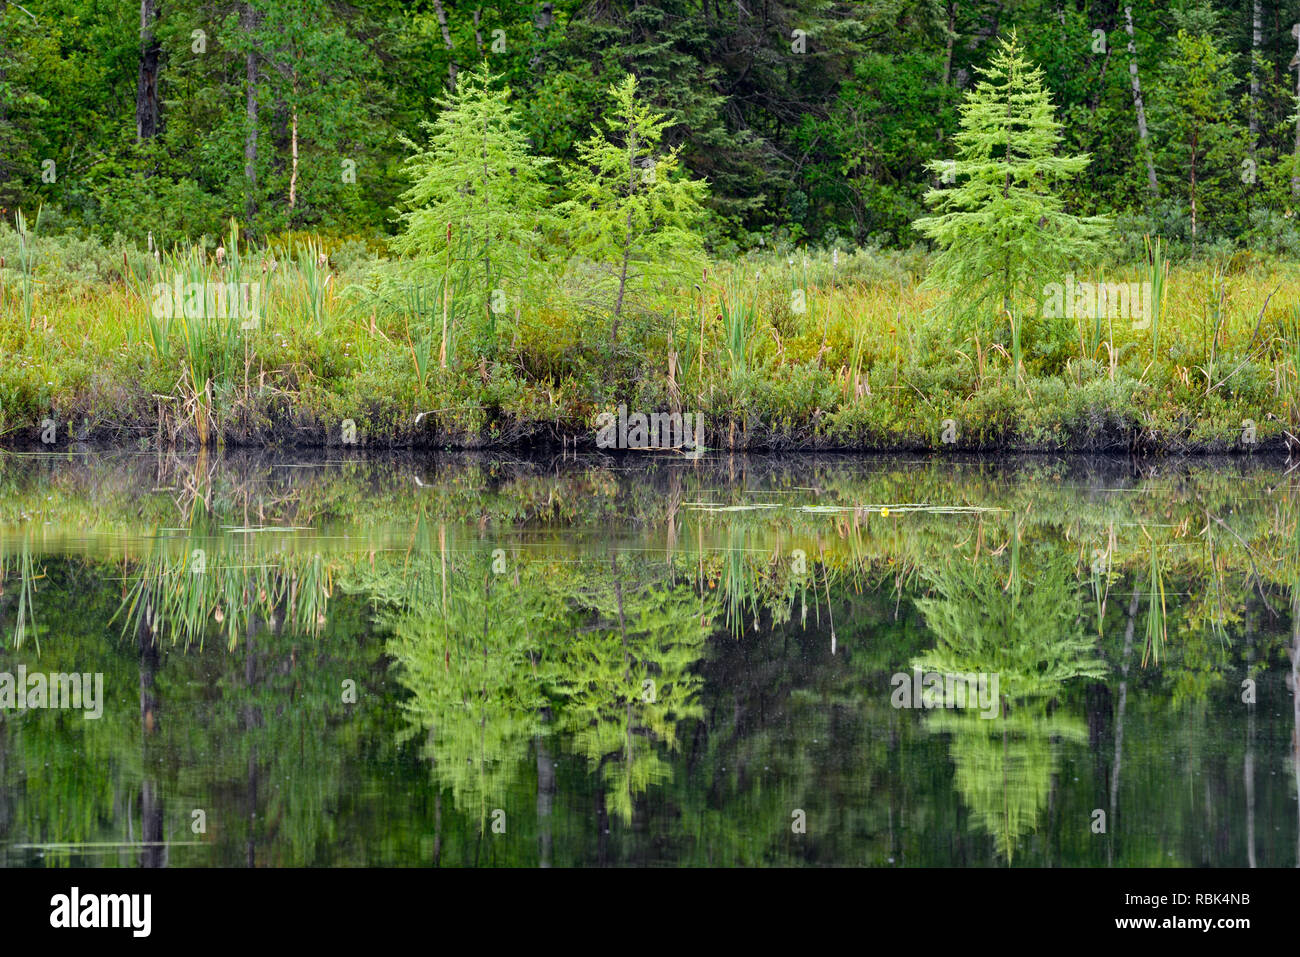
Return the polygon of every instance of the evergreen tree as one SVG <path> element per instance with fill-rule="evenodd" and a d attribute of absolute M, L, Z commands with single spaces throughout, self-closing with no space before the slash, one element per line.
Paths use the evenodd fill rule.
<path fill-rule="evenodd" d="M 702 239 L 695 229 L 702 216 L 708 186 L 702 181 L 678 176 L 680 147 L 661 152 L 659 144 L 671 120 L 651 110 L 639 96 L 637 79 L 630 74 L 609 90 L 615 105 L 603 122 L 612 138 L 597 125 L 591 137 L 577 147 L 581 163 L 568 167 L 566 178 L 573 197 L 558 209 L 569 221 L 574 252 L 610 269 L 605 278 L 614 280 L 612 340 L 617 341 L 618 322 L 623 312 L 629 288 L 685 276 L 703 254 Z"/>
<path fill-rule="evenodd" d="M 28 15 L 16 6 L 0 0 L 0 208 L 16 207 L 25 200 L 22 184 L 40 164 L 34 153 L 32 142 L 35 124 L 30 120 L 51 105 L 29 87 L 34 59 L 28 49 L 35 31 Z"/>
<path fill-rule="evenodd" d="M 404 230 L 393 242 L 395 249 L 443 270 L 443 280 L 465 290 L 463 303 L 471 315 L 485 316 L 490 330 L 495 330 L 495 316 L 504 310 L 526 280 L 528 264 L 539 243 L 546 189 L 541 176 L 549 160 L 533 156 L 520 129 L 506 88 L 494 88 L 495 79 L 485 64 L 473 72 L 459 72 L 455 91 L 437 101 L 441 110 L 436 120 L 422 124 L 429 137 L 425 147 L 406 139 L 402 142 L 415 151 L 404 167 L 414 183 L 401 197 L 406 210 L 399 215 Z"/>
<path fill-rule="evenodd" d="M 1220 50 L 1214 37 L 1208 32 L 1192 33 L 1179 29 L 1172 50 L 1160 74 L 1162 80 L 1159 120 L 1167 147 L 1164 157 L 1166 166 L 1183 180 L 1190 218 L 1191 241 L 1196 243 L 1204 204 L 1201 199 L 1208 189 L 1211 193 L 1226 175 L 1238 179 L 1233 157 L 1247 154 L 1246 133 L 1233 122 L 1230 88 L 1235 82 L 1230 68 L 1234 58 Z"/>
<path fill-rule="evenodd" d="M 1020 322 L 1027 304 L 1038 300 L 1043 283 L 1092 250 L 1107 221 L 1101 217 L 1078 217 L 1066 212 L 1053 187 L 1087 167 L 1088 155 L 1056 156 L 1062 131 L 1040 71 L 1028 62 L 1014 33 L 1009 42 L 1004 40 L 961 107 L 960 130 L 954 137 L 957 159 L 932 163 L 931 168 L 954 187 L 931 189 L 925 197 L 937 214 L 917 220 L 914 227 L 941 247 L 925 280 L 930 285 L 950 290 L 955 313 L 965 318 L 986 319 L 993 311 L 1010 319 L 1017 371 L 1019 367 Z"/>

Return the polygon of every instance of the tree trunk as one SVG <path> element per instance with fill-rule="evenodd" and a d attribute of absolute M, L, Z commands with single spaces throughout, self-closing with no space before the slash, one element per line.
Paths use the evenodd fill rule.
<path fill-rule="evenodd" d="M 288 204 L 290 209 L 295 208 L 296 198 L 296 187 L 298 176 L 299 158 L 297 101 L 298 89 L 296 69 L 292 74 L 292 91 L 295 103 L 291 113 L 291 174 L 289 187 Z"/>
<path fill-rule="evenodd" d="M 140 0 L 140 50 L 136 110 L 137 143 L 154 138 L 160 131 L 161 123 L 158 90 L 158 80 L 160 67 L 161 47 L 153 31 L 158 14 L 157 0 Z"/>
<path fill-rule="evenodd" d="M 1300 199 L 1300 115 L 1298 113 L 1294 151 L 1295 164 L 1291 181 L 1291 189 L 1293 198 Z M 1300 97 L 1300 22 L 1292 27 L 1292 35 L 1298 40 L 1298 49 L 1295 58 L 1291 61 L 1291 65 L 1297 68 L 1297 96 Z"/>
<path fill-rule="evenodd" d="M 1148 186 L 1153 196 L 1159 196 L 1159 188 L 1150 146 L 1146 116 L 1141 91 L 1136 54 L 1135 36 L 1131 6 L 1126 5 L 1124 9 L 1126 24 L 1126 32 L 1129 38 L 1128 51 L 1130 58 L 1130 73 L 1134 104 L 1140 144 L 1148 170 Z"/>
<path fill-rule="evenodd" d="M 295 109 L 291 117 L 291 174 L 289 190 L 289 200 L 288 204 L 291 209 L 295 208 L 296 196 L 296 185 L 298 174 L 298 117 Z"/>
<path fill-rule="evenodd" d="M 632 241 L 632 212 L 629 208 L 626 218 L 626 242 L 624 246 L 620 274 L 618 293 L 614 312 L 615 320 L 612 335 L 612 339 L 616 344 L 618 324 L 624 301 Z"/>
<path fill-rule="evenodd" d="M 1099 73 L 1096 92 L 1089 105 L 1089 123 L 1093 120 L 1105 91 L 1105 80 L 1112 51 L 1112 47 L 1107 38 L 1101 69 Z M 1114 15 L 1115 11 L 1111 11 L 1103 21 L 1102 26 L 1108 38 L 1115 25 Z"/>
<path fill-rule="evenodd" d="M 1256 139 L 1258 132 L 1258 108 L 1260 89 L 1259 76 L 1255 61 L 1255 56 L 1259 51 L 1261 45 L 1262 31 L 1262 13 L 1260 0 L 1254 0 L 1252 19 L 1252 52 L 1250 68 L 1250 107 L 1248 120 L 1250 139 L 1249 150 L 1253 159 L 1255 151 Z"/>
<path fill-rule="evenodd" d="M 10 178 L 10 162 L 7 154 L 9 150 L 8 142 L 10 138 L 5 129 L 8 124 L 7 113 L 7 108 L 9 96 L 0 97 L 0 184 L 8 182 Z M 4 41 L 5 36 L 0 36 L 0 89 L 5 88 L 7 65 L 10 61 L 10 55 L 6 49 Z M 7 13 L 8 0 L 0 0 L 0 19 Z M 5 197 L 0 194 L 0 202 Z"/>
<path fill-rule="evenodd" d="M 253 35 L 261 16 L 247 3 L 243 7 L 242 25 L 247 37 L 249 48 L 246 54 L 246 111 L 245 174 L 248 181 L 245 208 L 246 219 L 250 228 L 257 212 L 257 177 L 256 173 L 258 128 L 258 103 L 257 96 L 258 58 L 254 44 Z"/>
<path fill-rule="evenodd" d="M 944 64 L 943 85 L 946 86 L 950 84 L 954 44 L 956 36 L 955 28 L 956 22 L 956 7 L 955 0 L 950 0 L 947 9 L 948 14 L 946 47 Z"/>
<path fill-rule="evenodd" d="M 956 9 L 955 0 L 950 0 L 947 6 L 947 33 L 943 77 L 943 86 L 948 87 L 951 81 L 951 72 L 953 56 L 954 42 L 956 38 L 955 28 L 956 22 Z M 944 129 L 939 125 L 936 130 L 937 141 L 942 142 L 944 138 Z"/>
<path fill-rule="evenodd" d="M 449 62 L 448 67 L 450 87 L 455 88 L 457 70 L 455 62 L 450 56 L 453 49 L 452 40 L 449 30 L 447 16 L 441 0 L 433 0 L 434 11 L 443 37 L 445 47 L 449 54 Z"/>
<path fill-rule="evenodd" d="M 626 233 L 620 275 L 618 294 L 614 314 L 615 318 L 611 338 L 616 344 L 619 321 L 624 301 L 627 276 L 633 239 L 632 233 L 633 225 L 632 209 L 629 205 L 626 220 Z M 636 165 L 635 160 L 637 145 L 635 129 L 629 129 L 628 136 L 629 179 L 628 200 L 636 190 Z"/>

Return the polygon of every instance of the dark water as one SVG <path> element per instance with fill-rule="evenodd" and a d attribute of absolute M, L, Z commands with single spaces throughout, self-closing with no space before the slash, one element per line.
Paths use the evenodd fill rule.
<path fill-rule="evenodd" d="M 0 866 L 174 866 L 827 865 L 1294 866 L 1298 864 L 1295 664 L 1300 641 L 1300 505 L 1286 462 L 1100 462 L 751 458 L 388 458 L 355 460 L 85 455 L 0 456 L 0 674 L 102 674 L 101 716 L 73 707 L 0 710 Z M 973 674 L 987 695 L 975 708 L 902 708 L 893 675 Z"/>

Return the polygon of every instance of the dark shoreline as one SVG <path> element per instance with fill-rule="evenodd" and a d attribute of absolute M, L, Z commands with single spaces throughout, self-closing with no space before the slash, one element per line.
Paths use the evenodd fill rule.
<path fill-rule="evenodd" d="M 193 438 L 157 443 L 155 434 L 132 441 L 123 437 L 123 429 L 96 429 L 74 439 L 62 438 L 53 444 L 40 442 L 40 429 L 32 428 L 1 436 L 0 450 L 19 453 L 144 452 L 197 453 L 205 449 L 210 452 L 278 452 L 416 453 L 425 452 L 601 455 L 620 458 L 671 457 L 689 461 L 699 455 L 687 449 L 650 448 L 646 449 L 598 448 L 592 430 L 583 432 L 542 430 L 509 439 L 436 433 L 427 437 L 369 438 L 359 435 L 356 443 L 344 443 L 335 438 L 321 438 L 322 429 L 271 430 L 260 435 L 234 434 L 211 440 L 205 447 Z M 1235 460 L 1266 458 L 1290 459 L 1296 446 L 1286 436 L 1272 436 L 1251 444 L 1239 442 L 1192 442 L 1134 433 L 1125 441 L 1091 441 L 1063 445 L 1017 441 L 958 442 L 938 445 L 915 441 L 850 444 L 824 438 L 798 439 L 779 437 L 728 446 L 711 444 L 722 436 L 710 436 L 701 452 L 705 457 L 732 454 L 760 456 L 794 454 L 807 459 L 822 456 L 917 456 L 928 458 L 956 456 L 1109 457 L 1145 460 L 1184 456 L 1200 458 L 1223 457 Z"/>

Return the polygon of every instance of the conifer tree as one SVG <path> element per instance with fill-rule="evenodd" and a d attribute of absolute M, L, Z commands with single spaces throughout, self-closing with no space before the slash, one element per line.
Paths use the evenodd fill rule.
<path fill-rule="evenodd" d="M 566 179 L 573 198 L 557 210 L 568 220 L 574 251 L 607 268 L 613 288 L 613 339 L 617 339 L 618 321 L 624 310 L 629 287 L 655 280 L 667 280 L 686 275 L 685 270 L 702 255 L 702 240 L 695 228 L 705 212 L 701 205 L 707 194 L 706 182 L 677 176 L 680 163 L 678 147 L 661 153 L 659 143 L 671 120 L 651 110 L 638 94 L 637 79 L 631 74 L 610 89 L 614 107 L 603 121 L 611 137 L 597 125 L 591 137 L 577 147 L 581 162 L 566 169 Z"/>
<path fill-rule="evenodd" d="M 1166 160 L 1176 176 L 1184 180 L 1189 211 L 1192 243 L 1197 241 L 1201 211 L 1207 204 L 1198 201 L 1208 188 L 1212 197 L 1222 180 L 1234 185 L 1238 182 L 1238 169 L 1234 162 L 1243 139 L 1249 150 L 1253 142 L 1239 127 L 1233 114 L 1231 88 L 1235 81 L 1231 71 L 1234 57 L 1222 51 L 1214 36 L 1208 31 L 1193 33 L 1181 28 L 1173 41 L 1169 56 L 1161 73 L 1163 105 L 1158 117 L 1166 137 Z"/>
<path fill-rule="evenodd" d="M 1066 212 L 1054 187 L 1086 168 L 1089 155 L 1061 156 L 1055 154 L 1063 134 L 1041 72 L 1027 60 L 1014 33 L 1009 41 L 999 40 L 1000 47 L 961 107 L 960 130 L 953 138 L 958 158 L 929 164 L 945 181 L 956 185 L 929 190 L 925 198 L 937 214 L 917 220 L 914 227 L 940 247 L 926 282 L 949 291 L 955 312 L 963 319 L 986 320 L 993 314 L 1010 320 L 1017 375 L 1020 367 L 1019 347 L 1021 319 L 1040 298 L 1044 283 L 1056 280 L 1071 263 L 1090 253 L 1108 221 L 1103 217 L 1078 217 Z"/>
<path fill-rule="evenodd" d="M 521 291 L 528 278 L 530 260 L 539 245 L 547 188 L 541 178 L 549 160 L 532 154 L 509 101 L 509 89 L 493 87 L 496 80 L 485 65 L 472 72 L 460 72 L 455 90 L 436 102 L 442 109 L 435 121 L 422 123 L 429 139 L 425 147 L 403 140 L 414 152 L 404 167 L 414 183 L 401 197 L 406 210 L 398 216 L 404 228 L 392 245 L 399 252 L 414 255 L 421 263 L 439 268 L 445 289 L 455 287 L 468 315 L 485 316 L 490 329 L 496 328 L 494 319 Z"/>

